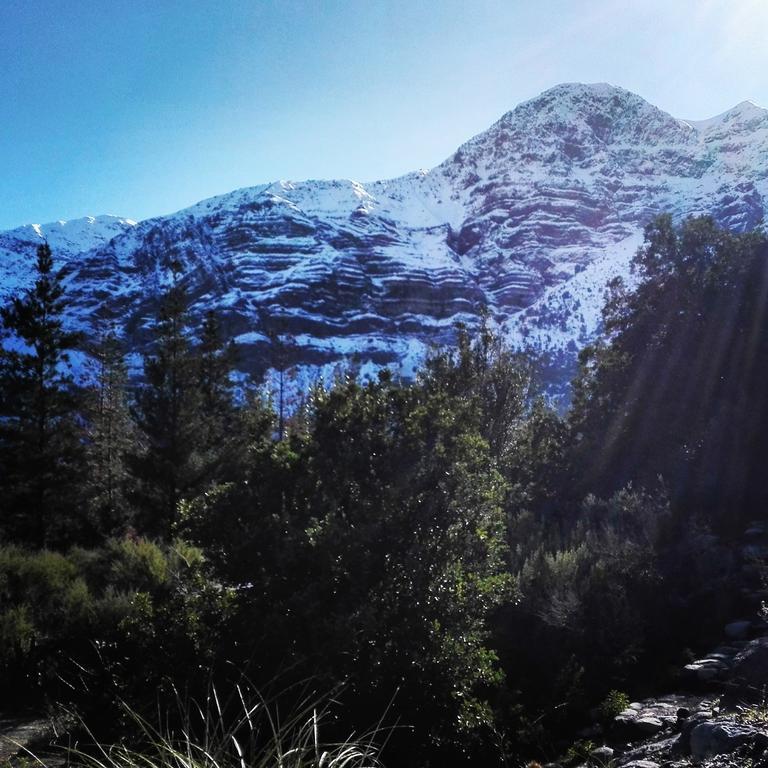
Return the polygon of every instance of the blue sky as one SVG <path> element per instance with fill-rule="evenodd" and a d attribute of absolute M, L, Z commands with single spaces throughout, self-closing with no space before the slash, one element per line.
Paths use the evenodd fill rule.
<path fill-rule="evenodd" d="M 435 165 L 518 103 L 562 81 L 611 82 L 634 91 L 678 117 L 697 119 L 712 116 L 747 98 L 768 107 L 768 0 L 348 0 L 0 0 L 0 228 L 108 212 L 137 219 L 168 213 L 212 195 L 269 180 L 344 177 L 367 181 Z"/>

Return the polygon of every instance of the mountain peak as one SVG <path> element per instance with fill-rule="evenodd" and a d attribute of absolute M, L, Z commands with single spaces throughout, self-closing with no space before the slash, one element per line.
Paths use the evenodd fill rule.
<path fill-rule="evenodd" d="M 0 234 L 0 296 L 30 284 L 29 255 L 40 238 L 47 238 L 59 259 L 69 263 L 72 324 L 90 333 L 100 318 L 122 318 L 139 351 L 146 340 L 141 331 L 167 281 L 168 259 L 182 262 L 194 301 L 190 310 L 196 318 L 215 306 L 241 348 L 244 371 L 261 372 L 273 364 L 268 334 L 276 327 L 295 338 L 296 359 L 308 372 L 320 367 L 328 377 L 338 362 L 352 359 L 371 372 L 386 364 L 412 372 L 419 356 L 430 344 L 451 342 L 457 321 L 472 329 L 486 311 L 513 343 L 552 353 L 568 370 L 579 348 L 599 333 L 604 285 L 616 275 L 631 282 L 630 260 L 642 241 L 643 226 L 658 212 L 671 212 L 676 219 L 704 214 L 739 232 L 755 227 L 768 213 L 768 111 L 744 101 L 716 118 L 699 123 L 680 121 L 632 92 L 607 83 L 563 83 L 518 106 L 433 170 L 363 185 L 350 180 L 276 181 L 219 195 L 176 213 L 139 223 L 105 217 L 89 218 Z"/>
<path fill-rule="evenodd" d="M 67 220 L 62 219 L 44 224 L 27 224 L 3 233 L 5 239 L 11 239 L 30 247 L 44 241 L 48 242 L 59 257 L 66 259 L 76 254 L 102 246 L 113 238 L 133 229 L 137 226 L 137 222 L 131 219 L 106 214 Z"/>
<path fill-rule="evenodd" d="M 628 90 L 606 83 L 563 83 L 547 90 L 510 111 L 487 131 L 466 143 L 445 165 L 469 169 L 468 180 L 481 173 L 479 167 L 490 157 L 495 168 L 528 166 L 534 160 L 565 171 L 575 163 L 587 162 L 610 147 L 654 147 L 685 144 L 694 140 L 696 133 L 689 124 L 677 119 Z"/>
<path fill-rule="evenodd" d="M 581 83 L 565 83 L 547 90 L 538 96 L 521 104 L 505 116 L 511 121 L 523 119 L 526 123 L 532 119 L 545 123 L 586 121 L 591 124 L 597 122 L 641 125 L 647 121 L 676 122 L 674 118 L 636 94 L 623 88 L 606 83 L 585 84 Z"/>
<path fill-rule="evenodd" d="M 687 120 L 689 124 L 700 131 L 706 131 L 717 130 L 724 127 L 739 127 L 744 126 L 747 130 L 752 130 L 756 124 L 764 121 L 768 124 L 768 109 L 759 106 L 752 101 L 746 100 L 718 115 L 704 120 Z"/>
<path fill-rule="evenodd" d="M 553 96 L 576 97 L 590 97 L 601 98 L 617 96 L 627 96 L 638 98 L 635 94 L 621 87 L 605 82 L 589 83 L 575 82 L 569 82 L 561 83 L 546 90 L 530 101 L 534 101 L 541 98 Z"/>
<path fill-rule="evenodd" d="M 597 83 L 589 83 L 571 82 L 557 85 L 544 91 L 539 95 L 520 104 L 508 114 L 514 114 L 518 112 L 536 111 L 563 108 L 569 111 L 593 110 L 606 105 L 617 107 L 628 104 L 646 105 L 652 108 L 650 104 L 636 94 L 623 88 L 605 82 Z"/>

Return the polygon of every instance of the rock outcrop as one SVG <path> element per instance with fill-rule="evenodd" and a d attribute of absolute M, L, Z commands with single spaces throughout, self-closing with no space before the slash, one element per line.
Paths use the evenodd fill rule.
<path fill-rule="evenodd" d="M 681 669 L 676 692 L 632 702 L 608 724 L 596 724 L 581 733 L 593 741 L 587 759 L 579 768 L 687 768 L 694 765 L 703 768 L 768 768 L 768 626 L 764 620 L 766 591 L 762 575 L 768 567 L 768 556 L 758 557 L 758 550 L 768 533 L 765 524 L 757 522 L 750 525 L 741 538 L 727 543 L 735 553 L 730 565 L 730 590 L 742 596 L 737 602 L 744 614 L 723 626 L 723 641 L 708 653 Z"/>
<path fill-rule="evenodd" d="M 768 112 L 746 102 L 711 120 L 697 122 L 678 120 L 626 90 L 607 85 L 565 84 L 515 108 L 433 170 L 368 184 L 347 181 L 280 182 L 244 189 L 207 200 L 178 213 L 138 223 L 112 218 L 23 229 L 0 234 L 0 291 L 16 290 L 30 275 L 22 255 L 47 236 L 67 270 L 72 322 L 90 333 L 101 322 L 120 324 L 139 350 L 173 262 L 182 265 L 196 314 L 220 306 L 230 332 L 240 341 L 242 366 L 258 374 L 271 364 L 270 337 L 291 336 L 293 362 L 315 368 L 352 360 L 368 371 L 388 364 L 409 375 L 429 344 L 451 341 L 457 322 L 473 327 L 486 313 L 515 345 L 552 353 L 564 366 L 599 330 L 605 282 L 616 275 L 629 278 L 629 263 L 650 217 L 667 210 L 679 217 L 707 213 L 735 231 L 749 230 L 762 220 L 768 197 Z"/>

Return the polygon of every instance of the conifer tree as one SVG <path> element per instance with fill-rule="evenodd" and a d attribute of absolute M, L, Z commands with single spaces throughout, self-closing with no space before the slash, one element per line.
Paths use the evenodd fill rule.
<path fill-rule="evenodd" d="M 135 428 L 130 414 L 128 402 L 128 377 L 122 344 L 114 332 L 110 331 L 103 335 L 102 339 L 91 351 L 96 380 L 88 393 L 88 417 L 89 425 L 87 457 L 88 467 L 85 494 L 93 528 L 104 536 L 113 533 L 128 522 L 129 508 L 125 493 L 128 474 L 127 458 L 136 440 Z"/>
<path fill-rule="evenodd" d="M 78 346 L 79 335 L 64 329 L 62 316 L 65 306 L 64 291 L 59 274 L 55 273 L 51 249 L 47 243 L 37 247 L 34 285 L 0 310 L 4 338 L 0 355 L 0 491 L 3 497 L 4 514 L 1 522 L 5 535 L 39 546 L 60 543 L 74 535 L 75 489 L 82 456 L 80 428 L 77 417 L 79 402 L 70 366 L 69 353 Z"/>
<path fill-rule="evenodd" d="M 142 532 L 154 535 L 169 536 L 174 522 L 179 501 L 198 486 L 200 479 L 200 458 L 198 450 L 201 437 L 201 393 L 199 385 L 199 366 L 190 338 L 187 315 L 188 298 L 180 278 L 178 265 L 174 265 L 172 285 L 163 298 L 155 327 L 154 351 L 144 359 L 144 383 L 137 391 L 134 412 L 143 444 L 132 460 L 132 472 L 136 481 L 135 499 L 139 512 L 137 522 Z"/>
<path fill-rule="evenodd" d="M 200 342 L 196 350 L 198 358 L 198 384 L 200 392 L 201 417 L 201 429 L 200 442 L 208 474 L 214 474 L 226 460 L 237 438 L 237 432 L 234 385 L 230 375 L 233 367 L 236 352 L 234 344 L 224 340 L 219 319 L 214 310 L 208 310 L 203 322 Z"/>
<path fill-rule="evenodd" d="M 286 431 L 286 425 L 290 409 L 288 399 L 288 384 L 291 369 L 290 362 L 294 351 L 295 341 L 292 335 L 279 332 L 276 327 L 268 327 L 267 332 L 271 348 L 272 366 L 277 373 L 276 390 L 274 394 L 276 401 L 276 410 L 278 418 L 278 439 L 283 441 Z"/>

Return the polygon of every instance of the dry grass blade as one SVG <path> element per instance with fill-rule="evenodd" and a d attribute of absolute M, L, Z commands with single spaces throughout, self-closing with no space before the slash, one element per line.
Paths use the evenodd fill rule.
<path fill-rule="evenodd" d="M 222 699 L 212 685 L 204 705 L 176 694 L 177 712 L 174 717 L 159 715 L 157 728 L 126 706 L 127 712 L 141 737 L 137 747 L 101 745 L 86 728 L 85 733 L 94 741 L 89 749 L 68 749 L 70 764 L 86 768 L 377 768 L 381 766 L 377 741 L 383 732 L 381 725 L 358 737 L 354 735 L 339 743 L 322 741 L 323 725 L 333 701 L 332 696 L 318 697 L 305 691 L 299 695 L 282 693 L 268 699 L 252 686 L 237 685 L 230 699 Z M 282 718 L 279 705 L 285 700 L 297 701 Z"/>

